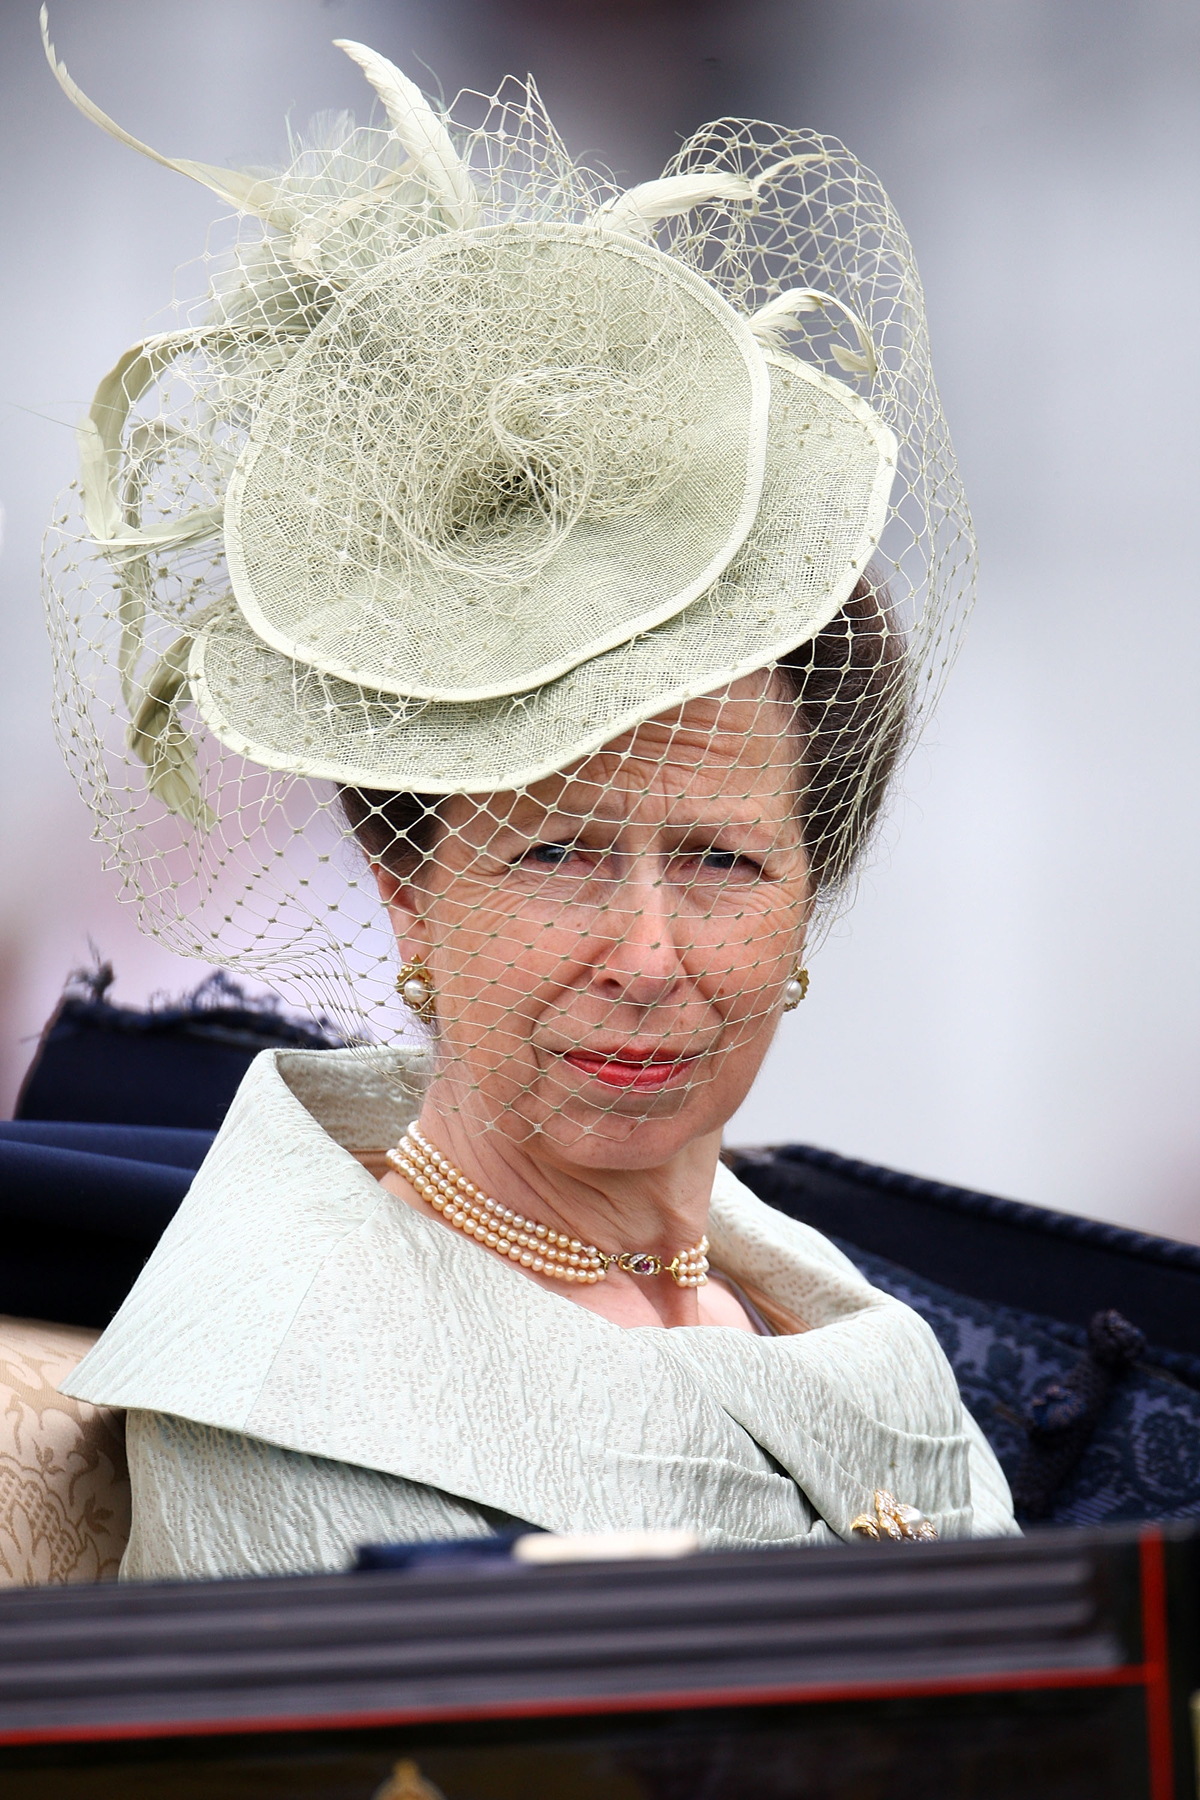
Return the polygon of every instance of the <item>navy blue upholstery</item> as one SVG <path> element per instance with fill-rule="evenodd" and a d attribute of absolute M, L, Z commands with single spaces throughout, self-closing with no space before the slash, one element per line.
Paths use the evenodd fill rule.
<path fill-rule="evenodd" d="M 1200 1248 L 1083 1218 L 967 1190 L 848 1159 L 810 1146 L 788 1145 L 766 1151 L 731 1152 L 729 1159 L 739 1175 L 764 1199 L 834 1237 L 846 1239 L 874 1256 L 918 1270 L 931 1281 L 974 1297 L 1085 1327 L 1096 1309 L 1116 1307 L 1141 1326 L 1158 1346 L 1200 1358 Z"/>
<path fill-rule="evenodd" d="M 17 1121 L 0 1123 L 0 1230 L 4 1239 L 0 1261 L 0 1313 L 102 1327 L 117 1309 L 179 1204 L 212 1139 L 213 1132 L 117 1125 Z"/>
<path fill-rule="evenodd" d="M 1062 1525 L 1098 1525 L 1152 1518 L 1200 1517 L 1200 1359 L 1182 1358 L 1150 1343 L 1135 1368 L 1120 1381 L 1077 1466 L 1056 1493 L 1041 1523 Z M 844 1242 L 841 1246 L 872 1281 L 911 1305 L 928 1320 L 953 1366 L 964 1397 L 1013 1483 L 1027 1445 L 1026 1419 L 1037 1396 L 1070 1373 L 1085 1351 L 1085 1330 L 1060 1320 L 972 1299 Z"/>
<path fill-rule="evenodd" d="M 109 964 L 74 974 L 45 1029 L 23 1083 L 15 1111 L 18 1120 L 117 1123 L 214 1131 L 219 1125 L 253 1056 L 267 1047 L 326 1048 L 341 1042 L 328 1023 L 288 1017 L 270 998 L 250 998 L 228 976 L 216 971 L 181 1001 L 144 1008 L 122 1007 L 107 998 L 113 975 Z"/>

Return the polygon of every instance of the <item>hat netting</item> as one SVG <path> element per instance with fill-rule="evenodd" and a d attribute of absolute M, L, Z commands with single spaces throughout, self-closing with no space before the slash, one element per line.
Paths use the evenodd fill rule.
<path fill-rule="evenodd" d="M 338 1020 L 350 1041 L 388 1043 L 425 1032 L 395 989 L 403 957 L 426 964 L 443 1083 L 535 1128 L 555 1106 L 629 1109 L 628 1090 L 591 1065 L 658 1060 L 677 1071 L 652 1104 L 675 1106 L 769 1041 L 805 942 L 846 896 L 899 758 L 937 695 L 972 594 L 971 530 L 929 362 L 921 289 L 906 236 L 876 179 L 835 140 L 742 121 L 717 121 L 687 142 L 663 178 L 627 192 L 569 158 L 529 81 L 433 110 L 383 58 L 347 45 L 381 95 L 387 123 L 319 120 L 280 175 L 244 175 L 178 163 L 238 205 L 179 280 L 170 319 L 116 362 L 80 431 L 82 473 L 54 514 L 44 561 L 61 741 L 122 891 L 145 930 L 173 950 L 230 968 Z M 76 103 L 121 135 L 55 68 Z"/>

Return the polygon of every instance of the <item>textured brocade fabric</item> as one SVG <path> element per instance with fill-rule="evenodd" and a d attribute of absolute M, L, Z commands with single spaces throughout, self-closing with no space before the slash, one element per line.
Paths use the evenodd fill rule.
<path fill-rule="evenodd" d="M 235 1575 L 333 1571 L 349 1567 L 359 1544 L 481 1537 L 516 1522 L 502 1512 L 478 1506 L 432 1487 L 374 1471 L 279 1448 L 263 1441 L 162 1414 L 131 1412 L 126 1423 L 130 1466 L 138 1497 L 134 1529 L 121 1571 L 124 1578 L 217 1578 Z M 975 1536 L 1014 1534 L 1008 1488 L 979 1430 L 969 1418 L 964 1421 L 970 1441 L 971 1483 Z M 798 1543 L 816 1547 L 838 1541 L 825 1523 L 806 1509 L 810 1525 Z"/>
<path fill-rule="evenodd" d="M 122 1418 L 107 1409 L 63 1396 L 56 1388 L 96 1340 L 95 1331 L 0 1316 L 0 1546 L 0 1586 L 97 1580 L 116 1576 L 130 1525 L 130 1484 L 126 1466 Z"/>
<path fill-rule="evenodd" d="M 883 1487 L 930 1515 L 943 1537 L 1015 1530 L 1003 1476 L 961 1405 L 953 1374 L 926 1322 L 867 1282 L 826 1238 L 761 1204 L 725 1168 L 717 1171 L 709 1228 L 715 1266 L 792 1316 L 802 1329 L 769 1340 L 722 1328 L 623 1329 L 552 1292 L 387 1194 L 355 1160 L 355 1153 L 396 1139 L 416 1101 L 392 1052 L 265 1052 L 252 1067 L 204 1168 L 117 1318 L 67 1385 L 87 1400 L 130 1408 L 135 1524 L 126 1573 L 182 1574 L 343 1565 L 357 1541 L 463 1534 L 498 1514 L 556 1531 L 690 1527 L 715 1546 L 818 1543 L 849 1535 L 850 1522 Z"/>
<path fill-rule="evenodd" d="M 360 1544 L 483 1537 L 512 1523 L 505 1514 L 468 1503 L 433 1488 L 372 1470 L 281 1449 L 259 1440 L 165 1415 L 133 1411 L 126 1420 L 130 1470 L 138 1497 L 134 1527 L 120 1574 L 126 1578 L 208 1577 L 314 1572 L 347 1568 Z"/>

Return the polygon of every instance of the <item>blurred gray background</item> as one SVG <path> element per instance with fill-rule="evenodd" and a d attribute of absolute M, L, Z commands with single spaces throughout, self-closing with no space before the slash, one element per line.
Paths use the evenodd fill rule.
<path fill-rule="evenodd" d="M 630 180 L 657 173 L 683 134 L 722 112 L 755 115 L 839 135 L 881 175 L 909 228 L 926 285 L 936 368 L 982 542 L 981 602 L 936 727 L 911 766 L 893 826 L 852 913 L 814 962 L 811 998 L 786 1024 L 758 1087 L 729 1130 L 731 1143 L 799 1139 L 943 1179 L 1200 1241 L 1200 960 L 1197 956 L 1200 623 L 1194 549 L 1198 140 L 1198 7 L 1186 0 L 498 0 L 57 0 L 50 19 L 60 53 L 85 90 L 130 130 L 164 151 L 221 164 L 270 164 L 283 153 L 284 121 L 330 107 L 366 108 L 368 89 L 329 39 L 361 38 L 448 94 L 531 70 L 571 149 L 592 152 Z M 49 666 L 38 601 L 38 542 L 55 493 L 74 472 L 73 426 L 99 376 L 168 297 L 173 267 L 197 255 L 220 203 L 205 191 L 113 144 L 71 110 L 42 61 L 35 0 L 0 2 L 0 255 L 0 498 L 7 518 L 0 567 L 0 1115 L 9 1113 L 34 1037 L 90 938 L 117 966 L 117 1000 L 185 990 L 204 972 L 143 942 L 113 896 L 49 730 Z"/>

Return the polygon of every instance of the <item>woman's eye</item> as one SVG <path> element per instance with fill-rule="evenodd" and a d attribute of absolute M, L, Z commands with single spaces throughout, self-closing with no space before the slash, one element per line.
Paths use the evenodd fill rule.
<path fill-rule="evenodd" d="M 761 866 L 752 859 L 738 852 L 722 850 L 711 850 L 698 858 L 701 868 L 707 872 L 734 873 L 748 877 L 752 877 L 761 874 Z"/>
<path fill-rule="evenodd" d="M 577 844 L 548 842 L 535 845 L 521 854 L 515 866 L 548 870 L 561 869 L 572 863 L 579 864 L 578 873 L 586 866 L 595 877 L 608 867 L 605 860 L 598 852 L 585 850 Z M 713 849 L 705 852 L 696 851 L 684 856 L 683 864 L 704 873 L 734 874 L 752 877 L 761 873 L 760 865 L 737 851 Z M 679 877 L 684 877 L 684 867 L 677 865 Z"/>
<path fill-rule="evenodd" d="M 551 868 L 560 866 L 568 860 L 574 852 L 575 847 L 570 844 L 548 843 L 537 845 L 522 856 L 520 860 L 523 864 Z"/>

